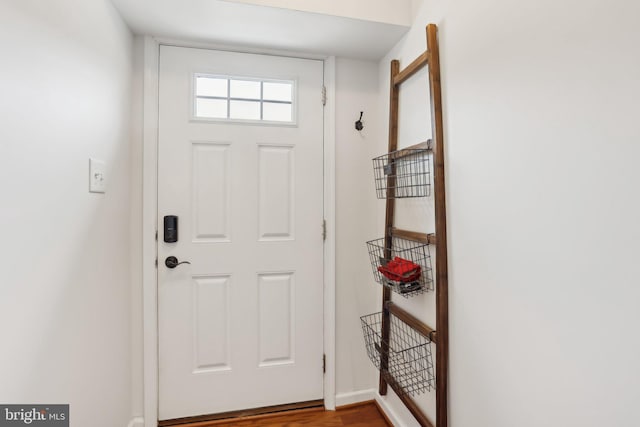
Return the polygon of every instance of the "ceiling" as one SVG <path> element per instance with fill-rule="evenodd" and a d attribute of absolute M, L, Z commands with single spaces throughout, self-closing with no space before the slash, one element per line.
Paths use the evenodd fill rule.
<path fill-rule="evenodd" d="M 174 40 L 240 47 L 246 47 L 289 51 L 301 53 L 374 60 L 382 58 L 400 39 L 409 30 L 408 26 L 362 20 L 323 14 L 218 0 L 111 0 L 125 21 L 136 34 L 149 35 Z"/>

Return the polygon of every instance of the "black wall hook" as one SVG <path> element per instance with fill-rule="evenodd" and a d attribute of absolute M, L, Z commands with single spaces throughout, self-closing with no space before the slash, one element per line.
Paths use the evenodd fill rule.
<path fill-rule="evenodd" d="M 364 126 L 362 120 L 363 113 L 361 110 L 360 114 L 360 118 L 355 122 L 355 129 L 359 131 L 363 130 Z"/>

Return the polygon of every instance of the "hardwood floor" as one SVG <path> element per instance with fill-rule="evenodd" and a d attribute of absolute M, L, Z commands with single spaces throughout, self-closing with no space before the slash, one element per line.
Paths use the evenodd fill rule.
<path fill-rule="evenodd" d="M 278 413 L 231 419 L 182 424 L 174 427 L 217 427 L 221 426 L 236 427 L 343 427 L 387 427 L 391 426 L 373 401 L 340 407 L 337 411 L 326 411 L 321 408 L 311 408 Z"/>

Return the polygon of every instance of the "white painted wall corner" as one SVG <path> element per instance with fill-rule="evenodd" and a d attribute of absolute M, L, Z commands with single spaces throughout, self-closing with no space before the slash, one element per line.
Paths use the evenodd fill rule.
<path fill-rule="evenodd" d="M 336 395 L 336 407 L 340 408 L 339 407 L 356 403 L 370 401 L 375 399 L 376 393 L 376 389 L 367 389 L 358 391 L 345 393 L 341 393 Z"/>
<path fill-rule="evenodd" d="M 141 417 L 135 417 L 128 423 L 127 427 L 144 427 L 144 419 Z"/>

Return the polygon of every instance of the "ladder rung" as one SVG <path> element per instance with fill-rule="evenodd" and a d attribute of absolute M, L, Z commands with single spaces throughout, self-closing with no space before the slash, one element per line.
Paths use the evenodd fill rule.
<path fill-rule="evenodd" d="M 432 151 L 433 147 L 431 140 L 428 140 L 396 151 L 389 154 L 389 159 L 394 160 L 401 159 L 413 155 L 420 154 L 415 150 L 427 150 Z"/>
<path fill-rule="evenodd" d="M 390 380 L 389 384 L 398 397 L 416 419 L 421 426 L 426 427 L 434 427 L 434 425 L 424 413 L 412 398 L 406 393 L 405 393 L 395 380 Z M 390 377 L 392 378 L 388 371 L 380 370 L 380 374 L 385 377 Z"/>
<path fill-rule="evenodd" d="M 423 154 L 425 150 L 431 151 L 432 147 L 429 141 L 421 143 L 408 147 L 392 152 L 388 156 L 389 160 L 396 160 L 400 159 L 414 155 Z"/>
<path fill-rule="evenodd" d="M 411 231 L 400 229 L 394 227 L 391 231 L 392 236 L 414 241 L 425 244 L 429 244 L 436 245 L 436 234 L 428 234 L 419 232 Z"/>
<path fill-rule="evenodd" d="M 433 329 L 403 309 L 393 303 L 394 302 L 389 301 L 385 303 L 385 307 L 388 311 L 414 329 L 415 331 L 437 344 L 437 332 Z"/>
<path fill-rule="evenodd" d="M 397 74 L 394 78 L 394 85 L 398 85 L 402 83 L 426 65 L 427 65 L 429 58 L 429 53 L 430 52 L 426 51 L 422 54 L 404 69 Z"/>
<path fill-rule="evenodd" d="M 433 148 L 432 140 L 430 138 L 429 140 L 412 145 L 413 146 L 411 146 L 403 148 L 409 150 L 416 149 L 423 149 L 432 150 Z"/>

